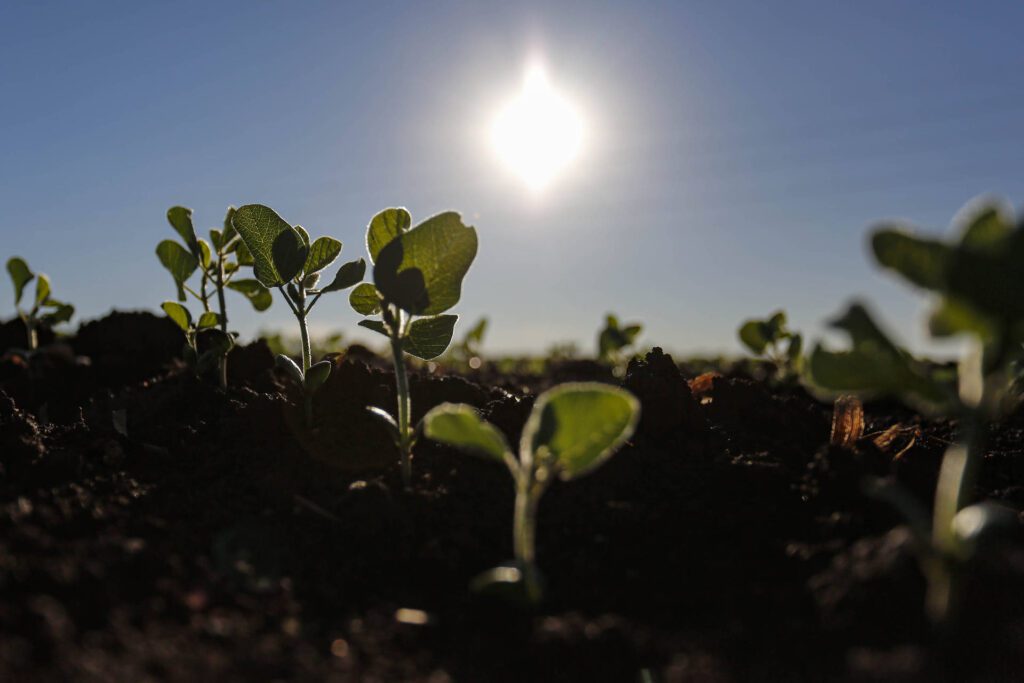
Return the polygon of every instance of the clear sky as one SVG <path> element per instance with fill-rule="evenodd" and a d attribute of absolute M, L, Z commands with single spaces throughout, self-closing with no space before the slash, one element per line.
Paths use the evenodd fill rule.
<path fill-rule="evenodd" d="M 680 351 L 736 350 L 735 329 L 742 318 L 784 307 L 811 335 L 854 294 L 868 298 L 904 341 L 923 340 L 920 301 L 900 285 L 873 270 L 864 251 L 865 229 L 878 218 L 903 217 L 940 231 L 966 199 L 992 191 L 1019 205 L 1024 195 L 1023 3 L 1015 2 L 606 2 L 61 2 L 0 0 L 0 253 L 21 255 L 55 280 L 55 293 L 74 302 L 85 320 L 111 309 L 156 308 L 174 289 L 152 252 L 158 240 L 174 236 L 163 215 L 174 203 L 190 206 L 202 231 L 219 224 L 228 204 L 264 203 L 312 232 L 342 239 L 347 260 L 362 254 L 365 224 L 379 208 L 407 205 L 416 221 L 444 209 L 457 209 L 479 230 L 480 250 L 456 310 L 467 321 L 486 313 L 493 322 L 486 346 L 494 350 L 541 350 L 556 341 L 576 340 L 588 350 L 606 310 L 647 325 L 643 340 Z M 518 90 L 529 59 L 542 58 L 552 82 L 582 112 L 586 133 L 578 159 L 540 195 L 530 192 L 498 162 L 486 135 L 498 105 Z M 237 296 L 229 303 L 233 326 L 248 336 L 260 328 L 293 328 L 290 313 L 280 300 L 262 316 Z M 314 327 L 355 333 L 356 316 L 339 296 L 323 300 L 314 313 Z"/>

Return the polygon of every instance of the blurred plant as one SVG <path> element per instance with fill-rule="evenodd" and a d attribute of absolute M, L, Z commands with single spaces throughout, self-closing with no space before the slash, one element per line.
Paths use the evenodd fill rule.
<path fill-rule="evenodd" d="M 955 612 L 958 573 L 977 546 L 975 541 L 1003 523 L 1002 517 L 986 507 L 968 506 L 973 497 L 976 471 L 984 454 L 987 424 L 1003 415 L 1011 405 L 1012 366 L 1021 357 L 1024 329 L 1024 223 L 1014 223 L 1011 212 L 995 202 L 987 201 L 970 204 L 962 213 L 962 226 L 957 239 L 949 241 L 917 237 L 900 226 L 882 225 L 872 233 L 871 248 L 878 264 L 932 294 L 936 301 L 928 323 L 931 335 L 939 339 L 966 333 L 974 340 L 973 349 L 962 358 L 957 374 L 919 361 L 887 339 L 862 307 L 855 305 L 835 325 L 849 332 L 854 346 L 849 352 L 833 353 L 818 346 L 811 355 L 811 372 L 817 384 L 828 388 L 903 394 L 960 417 L 960 440 L 948 449 L 941 465 L 931 523 L 916 522 L 917 533 L 929 535 L 927 556 L 923 567 L 929 583 L 927 608 L 932 619 L 946 623 Z M 920 518 L 922 513 L 911 513 L 907 516 Z"/>
<path fill-rule="evenodd" d="M 803 339 L 801 334 L 788 330 L 785 311 L 775 311 L 767 320 L 751 319 L 744 322 L 738 330 L 739 339 L 755 355 L 766 359 L 773 364 L 779 377 L 792 378 L 799 376 L 803 366 Z"/>
<path fill-rule="evenodd" d="M 53 299 L 51 295 L 51 285 L 48 277 L 42 273 L 36 274 L 31 271 L 26 261 L 19 257 L 11 257 L 6 264 L 6 268 L 11 278 L 15 294 L 15 307 L 18 315 L 25 325 L 28 351 L 35 351 L 38 347 L 38 327 L 40 323 L 51 327 L 69 321 L 74 313 L 74 306 Z M 35 295 L 30 309 L 22 309 L 21 302 L 25 288 L 34 278 L 36 282 Z"/>
<path fill-rule="evenodd" d="M 389 337 L 396 376 L 397 414 L 394 418 L 380 407 L 368 407 L 372 414 L 385 423 L 398 449 L 403 482 L 408 489 L 412 479 L 411 458 L 416 435 L 411 425 L 411 405 L 403 353 L 429 361 L 442 354 L 450 345 L 458 315 L 443 314 L 460 300 L 462 282 L 477 253 L 477 237 L 475 229 L 464 225 L 459 214 L 452 212 L 441 213 L 411 228 L 411 215 L 403 208 L 389 208 L 375 215 L 368 226 L 366 240 L 369 257 L 373 265 L 374 284 L 362 283 L 351 292 L 350 302 L 354 310 L 365 316 L 379 315 L 380 319 L 362 320 L 359 325 Z"/>
<path fill-rule="evenodd" d="M 232 216 L 232 224 L 252 257 L 255 276 L 263 288 L 277 287 L 298 321 L 301 341 L 301 367 L 285 354 L 276 356 L 278 365 L 289 374 L 302 389 L 304 398 L 304 410 L 307 426 L 312 426 L 313 394 L 329 377 L 333 365 L 327 359 L 313 364 L 307 319 L 309 313 L 324 294 L 347 289 L 360 282 L 367 268 L 363 258 L 343 264 L 328 286 L 318 288 L 321 272 L 336 260 L 342 249 L 342 242 L 329 237 L 320 237 L 311 243 L 308 233 L 300 226 L 292 226 L 270 208 L 262 205 L 252 204 L 239 207 Z"/>
<path fill-rule="evenodd" d="M 184 244 L 169 240 L 161 241 L 155 250 L 160 263 L 170 272 L 177 288 L 177 304 L 166 302 L 162 307 L 168 315 L 186 334 L 187 348 L 195 352 L 197 347 L 196 336 L 201 331 L 206 331 L 212 342 L 210 350 L 221 354 L 216 360 L 220 385 L 227 387 L 227 356 L 234 344 L 235 335 L 229 332 L 225 290 L 231 289 L 244 295 L 257 311 L 265 311 L 272 303 L 272 294 L 256 279 L 236 277 L 241 267 L 253 265 L 252 256 L 237 234 L 232 224 L 234 208 L 228 207 L 222 229 L 210 229 L 210 242 L 197 237 L 192 220 L 192 209 L 175 205 L 167 211 L 167 219 Z M 187 301 L 187 294 L 192 295 L 203 307 L 197 323 L 193 326 L 191 314 L 180 303 Z M 198 269 L 200 273 L 200 284 L 197 292 L 187 282 Z M 187 351 L 189 361 L 199 370 L 198 355 Z M 218 312 L 212 312 L 211 303 L 216 295 Z M 204 360 L 203 367 L 213 361 Z"/>
<path fill-rule="evenodd" d="M 634 322 L 623 327 L 615 315 L 610 313 L 606 315 L 604 328 L 599 332 L 597 341 L 598 351 L 598 360 L 607 363 L 617 366 L 622 364 L 624 360 L 623 356 L 626 349 L 634 345 L 636 339 L 642 331 L 642 325 Z"/>
<path fill-rule="evenodd" d="M 279 331 L 259 330 L 256 336 L 267 344 L 272 354 L 276 356 L 281 354 L 296 357 L 301 357 L 302 340 L 300 336 L 284 334 Z M 311 358 L 322 358 L 328 355 L 341 353 L 343 347 L 344 335 L 340 330 L 321 335 L 310 334 L 310 344 Z"/>
<path fill-rule="evenodd" d="M 481 365 L 481 347 L 488 325 L 488 318 L 482 316 L 474 326 L 469 329 L 458 343 L 452 346 L 449 352 L 453 359 L 459 362 L 467 364 L 472 369 L 478 369 Z"/>
<path fill-rule="evenodd" d="M 632 435 L 639 419 L 640 405 L 636 398 L 626 390 L 599 383 L 570 383 L 557 386 L 538 397 L 523 429 L 517 460 L 503 434 L 468 405 L 446 403 L 431 410 L 423 419 L 425 437 L 489 459 L 504 463 L 513 478 L 516 492 L 513 529 L 514 567 L 500 567 L 485 574 L 475 582 L 481 585 L 491 582 L 521 583 L 531 601 L 535 602 L 541 598 L 541 582 L 535 559 L 535 542 L 538 506 L 541 497 L 553 481 L 575 479 L 596 469 L 615 453 Z"/>

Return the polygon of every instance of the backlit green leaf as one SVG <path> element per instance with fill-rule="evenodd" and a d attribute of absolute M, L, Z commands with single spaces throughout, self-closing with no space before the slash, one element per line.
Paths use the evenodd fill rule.
<path fill-rule="evenodd" d="M 238 259 L 243 265 L 246 261 L 243 256 L 251 256 L 256 277 L 267 287 L 279 286 L 284 284 L 298 273 L 305 261 L 305 255 L 299 234 L 271 208 L 256 204 L 241 206 L 234 212 L 232 220 L 235 228 L 244 242 L 248 253 L 244 255 L 239 248 Z M 287 267 L 285 274 L 280 273 L 274 262 L 277 255 Z"/>
<path fill-rule="evenodd" d="M 15 302 L 16 306 L 20 304 L 26 284 L 34 277 L 25 260 L 19 257 L 14 257 L 7 260 L 6 267 L 12 281 L 15 291 Z"/>
<path fill-rule="evenodd" d="M 171 274 L 177 287 L 179 301 L 185 301 L 185 293 L 183 285 L 198 267 L 198 260 L 192 254 L 179 244 L 171 240 L 164 240 L 157 245 L 156 253 L 161 263 Z"/>
<path fill-rule="evenodd" d="M 375 263 L 381 249 L 394 238 L 409 230 L 411 223 L 411 216 L 405 208 L 390 208 L 382 211 L 373 217 L 368 227 L 366 236 L 367 248 L 371 263 Z"/>
<path fill-rule="evenodd" d="M 764 322 L 759 320 L 748 320 L 742 324 L 739 330 L 739 338 L 754 354 L 759 355 L 763 354 L 770 342 L 770 340 L 766 332 Z"/>
<path fill-rule="evenodd" d="M 375 284 L 384 297 L 408 312 L 418 315 L 436 315 L 449 309 L 460 300 L 462 282 L 477 253 L 477 236 L 474 228 L 465 226 L 456 212 L 446 212 L 433 217 L 395 238 L 379 251 L 374 269 Z"/>
<path fill-rule="evenodd" d="M 339 241 L 330 237 L 320 237 L 310 245 L 306 261 L 304 265 L 303 272 L 307 275 L 319 272 L 330 265 L 338 256 L 342 250 L 342 243 Z"/>
<path fill-rule="evenodd" d="M 188 208 L 179 206 L 171 207 L 167 212 L 167 219 L 171 225 L 181 237 L 189 252 L 198 258 L 200 254 L 197 237 L 192 221 L 192 210 Z"/>
<path fill-rule="evenodd" d="M 35 306 L 38 307 L 46 303 L 49 299 L 51 292 L 51 287 L 49 277 L 41 273 L 36 275 L 36 283 Z"/>
<path fill-rule="evenodd" d="M 171 301 L 166 301 L 160 306 L 170 319 L 184 332 L 188 333 L 192 327 L 192 320 L 191 315 L 187 308 L 179 303 Z"/>
<path fill-rule="evenodd" d="M 361 283 L 352 290 L 349 299 L 350 304 L 355 311 L 365 316 L 373 315 L 381 312 L 381 304 L 380 297 L 375 286 L 369 283 Z"/>
<path fill-rule="evenodd" d="M 390 336 L 388 331 L 383 322 L 376 320 L 362 320 L 357 324 L 360 326 L 378 333 L 385 336 Z"/>
<path fill-rule="evenodd" d="M 941 291 L 945 288 L 947 274 L 953 251 L 940 241 L 918 238 L 898 229 L 879 229 L 871 236 L 871 246 L 876 259 L 880 265 L 894 271 L 913 284 L 927 289 Z"/>
<path fill-rule="evenodd" d="M 207 311 L 202 313 L 196 324 L 196 329 L 201 330 L 216 327 L 219 323 L 219 317 L 217 313 L 211 311 Z"/>
<path fill-rule="evenodd" d="M 632 394 L 620 388 L 597 383 L 571 383 L 558 386 L 539 396 L 523 431 L 521 451 L 525 466 L 531 460 L 539 467 L 552 467 L 559 477 L 566 480 L 585 474 L 599 466 L 620 448 L 633 433 L 640 416 L 640 404 Z"/>
<path fill-rule="evenodd" d="M 471 453 L 502 461 L 510 454 L 510 449 L 504 436 L 496 427 L 481 418 L 478 412 L 469 405 L 445 403 L 429 411 L 423 419 L 424 433 L 428 438 Z"/>
<path fill-rule="evenodd" d="M 227 287 L 244 295 L 249 301 L 256 311 L 265 311 L 271 306 L 273 299 L 271 291 L 265 287 L 262 283 L 255 279 L 242 279 L 230 281 Z"/>
<path fill-rule="evenodd" d="M 362 258 L 345 263 L 338 270 L 333 280 L 328 286 L 321 289 L 322 292 L 331 292 L 346 289 L 355 285 L 361 281 L 365 275 L 366 267 L 366 261 Z"/>
<path fill-rule="evenodd" d="M 437 316 L 417 319 L 411 323 L 408 334 L 403 344 L 404 351 L 423 360 L 430 360 L 439 356 L 447 349 L 451 342 L 455 325 L 458 319 L 457 315 L 446 314 Z"/>
<path fill-rule="evenodd" d="M 48 325 L 53 326 L 67 322 L 73 317 L 75 310 L 73 305 L 61 303 L 52 303 L 53 310 L 43 315 L 40 319 Z"/>

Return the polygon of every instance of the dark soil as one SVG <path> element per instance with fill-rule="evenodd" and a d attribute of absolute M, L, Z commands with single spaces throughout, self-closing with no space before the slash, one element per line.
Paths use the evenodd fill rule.
<path fill-rule="evenodd" d="M 960 620 L 940 634 L 922 616 L 924 585 L 909 532 L 895 512 L 862 492 L 865 476 L 891 477 L 927 503 L 955 423 L 926 420 L 894 402 L 866 405 L 867 432 L 900 426 L 893 444 L 862 439 L 852 450 L 828 443 L 832 408 L 795 387 L 780 387 L 739 375 L 688 377 L 660 349 L 631 364 L 623 383 L 640 398 L 645 413 L 633 442 L 592 476 L 552 487 L 541 504 L 537 555 L 547 581 L 548 601 L 535 613 L 474 597 L 466 588 L 474 575 L 511 558 L 512 487 L 504 468 L 424 441 L 416 448 L 414 490 L 403 491 L 388 436 L 363 407 L 393 405 L 395 389 L 386 362 L 363 351 L 337 363 L 316 401 L 316 430 L 303 428 L 293 390 L 274 370 L 270 351 L 259 342 L 232 352 L 230 390 L 196 378 L 176 361 L 182 339 L 168 322 L 147 314 L 114 313 L 30 357 L 7 354 L 0 364 L 0 675 L 3 681 L 734 681 L 1018 681 L 1024 662 L 1024 547 L 1017 538 L 991 549 L 965 572 Z M 536 393 L 557 380 L 615 380 L 606 368 L 579 361 L 558 366 L 544 377 L 501 376 L 486 367 L 469 378 L 422 372 L 412 379 L 415 418 L 442 401 L 470 402 L 515 439 Z M 994 426 L 976 495 L 1024 508 L 1024 415 Z"/>

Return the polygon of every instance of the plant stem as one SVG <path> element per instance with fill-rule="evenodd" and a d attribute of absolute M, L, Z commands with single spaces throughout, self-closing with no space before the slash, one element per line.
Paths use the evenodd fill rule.
<path fill-rule="evenodd" d="M 311 346 L 306 315 L 308 311 L 305 307 L 304 291 L 299 289 L 299 299 L 296 303 L 295 311 L 300 330 L 302 363 L 303 378 L 305 378 L 312 364 L 311 351 Z M 312 393 L 303 385 L 304 408 L 307 427 L 311 428 L 313 424 L 313 400 Z"/>
<path fill-rule="evenodd" d="M 517 476 L 516 493 L 514 513 L 513 543 L 515 560 L 524 575 L 528 595 L 533 602 L 540 599 L 540 586 L 538 581 L 535 560 L 535 534 L 539 501 L 543 488 L 531 485 L 531 477 L 524 473 Z"/>
<path fill-rule="evenodd" d="M 397 314 L 394 329 L 391 334 L 391 343 L 396 381 L 397 409 L 397 418 L 399 433 L 399 444 L 400 464 L 403 483 L 406 489 L 411 488 L 412 476 L 411 452 L 412 442 L 410 430 L 410 424 L 411 404 L 408 387 L 408 379 L 404 362 L 401 334 L 403 313 L 399 310 Z"/>
<path fill-rule="evenodd" d="M 29 351 L 36 351 L 38 348 L 38 337 L 37 326 L 33 317 L 31 316 L 22 315 L 22 320 L 25 326 L 28 348 Z"/>
<path fill-rule="evenodd" d="M 217 292 L 219 309 L 219 320 L 221 331 L 228 335 L 226 311 L 226 304 L 224 290 L 224 279 L 223 256 L 218 254 L 216 278 L 215 284 Z M 219 364 L 220 385 L 222 389 L 226 389 L 228 384 L 227 365 L 227 357 L 226 355 L 220 359 Z"/>

